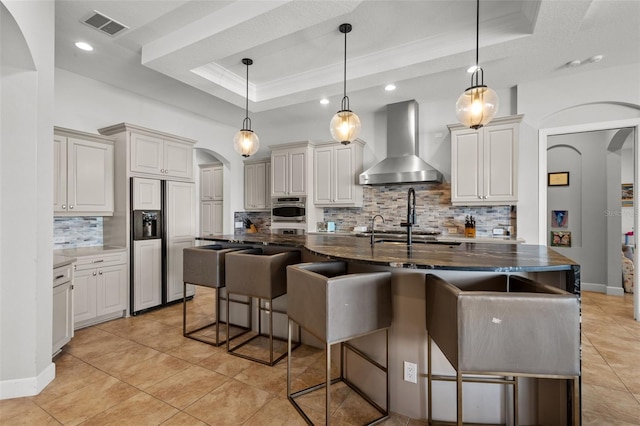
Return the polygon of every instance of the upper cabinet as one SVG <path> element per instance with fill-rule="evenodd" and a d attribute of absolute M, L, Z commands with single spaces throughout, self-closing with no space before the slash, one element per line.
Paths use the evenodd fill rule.
<path fill-rule="evenodd" d="M 310 161 L 312 154 L 312 145 L 307 142 L 282 145 L 270 146 L 272 151 L 271 160 L 272 176 L 271 195 L 275 197 L 282 196 L 306 196 L 308 192 L 308 186 L 310 181 L 309 176 L 311 169 Z"/>
<path fill-rule="evenodd" d="M 73 130 L 55 127 L 54 132 L 54 214 L 62 216 L 106 216 L 113 215 L 114 207 L 114 139 Z"/>
<path fill-rule="evenodd" d="M 452 161 L 451 170 L 451 199 L 453 205 L 512 205 L 518 202 L 518 188 L 517 175 L 519 128 L 523 115 L 496 118 L 488 125 L 476 130 L 467 128 L 459 124 L 448 126 L 451 132 Z"/>
<path fill-rule="evenodd" d="M 262 159 L 260 160 L 245 160 L 244 169 L 244 208 L 248 211 L 268 211 L 271 206 L 271 164 L 269 159 Z"/>
<path fill-rule="evenodd" d="M 223 200 L 223 165 L 200 165 L 200 199 L 203 201 L 219 201 Z"/>
<path fill-rule="evenodd" d="M 154 177 L 164 179 L 193 181 L 193 150 L 194 140 L 188 139 L 125 123 L 115 125 L 97 130 L 104 135 L 114 135 L 127 141 L 128 147 L 128 170 L 131 176 Z"/>
<path fill-rule="evenodd" d="M 362 186 L 358 184 L 359 175 L 363 169 L 363 142 L 357 140 L 349 144 L 333 143 L 318 145 L 314 148 L 313 172 L 314 182 L 314 204 L 318 207 L 359 207 L 363 205 L 363 191 Z"/>

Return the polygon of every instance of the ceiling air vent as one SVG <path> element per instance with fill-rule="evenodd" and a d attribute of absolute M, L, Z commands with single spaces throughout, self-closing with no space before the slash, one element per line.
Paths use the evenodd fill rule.
<path fill-rule="evenodd" d="M 84 23 L 100 31 L 109 35 L 113 36 L 119 33 L 124 30 L 128 29 L 128 27 L 112 19 L 97 11 L 94 11 L 88 18 L 82 21 Z"/>

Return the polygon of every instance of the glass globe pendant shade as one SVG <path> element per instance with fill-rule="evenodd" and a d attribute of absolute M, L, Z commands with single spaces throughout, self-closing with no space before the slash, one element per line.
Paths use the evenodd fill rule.
<path fill-rule="evenodd" d="M 259 139 L 256 133 L 251 130 L 243 129 L 236 133 L 233 140 L 234 148 L 238 153 L 244 157 L 248 157 L 254 154 L 258 151 L 259 145 Z"/>
<path fill-rule="evenodd" d="M 459 121 L 466 126 L 473 129 L 477 129 L 490 122 L 497 113 L 499 106 L 499 100 L 496 92 L 492 89 L 484 85 L 473 86 L 467 89 L 461 94 L 456 103 L 456 115 Z"/>
<path fill-rule="evenodd" d="M 360 132 L 361 125 L 359 117 L 356 114 L 349 110 L 341 110 L 334 115 L 330 123 L 330 132 L 334 140 L 339 141 L 343 144 L 349 144 L 357 138 Z"/>

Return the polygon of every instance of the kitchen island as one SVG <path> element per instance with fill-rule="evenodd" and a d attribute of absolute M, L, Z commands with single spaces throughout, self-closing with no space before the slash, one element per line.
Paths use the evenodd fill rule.
<path fill-rule="evenodd" d="M 427 354 L 427 341 L 425 311 L 425 274 L 432 274 L 461 287 L 492 280 L 511 274 L 525 276 L 540 282 L 562 288 L 577 295 L 580 293 L 580 266 L 574 261 L 544 246 L 519 244 L 473 243 L 415 243 L 410 247 L 401 242 L 382 242 L 371 245 L 370 239 L 351 236 L 297 235 L 255 234 L 226 235 L 199 238 L 205 242 L 227 242 L 251 245 L 269 245 L 301 248 L 303 261 L 342 260 L 348 262 L 348 272 L 365 272 L 375 270 L 387 270 L 392 272 L 393 317 L 390 338 L 389 366 L 391 397 L 391 411 L 413 418 L 426 419 L 426 360 L 433 355 L 435 371 L 447 375 L 453 371 L 438 348 L 434 348 L 432 354 Z M 520 421 L 524 424 L 562 424 L 567 422 L 566 382 L 547 379 L 523 379 L 520 385 L 519 410 Z M 505 399 L 508 392 L 502 386 L 482 384 L 465 384 L 465 421 L 484 423 L 509 423 L 499 407 L 508 405 Z M 455 387 L 448 383 L 436 383 L 434 387 L 435 404 L 434 419 L 453 420 L 455 416 Z M 418 383 L 403 381 L 403 364 L 406 361 L 418 364 Z M 380 347 L 375 335 L 364 337 L 360 343 L 365 348 Z"/>

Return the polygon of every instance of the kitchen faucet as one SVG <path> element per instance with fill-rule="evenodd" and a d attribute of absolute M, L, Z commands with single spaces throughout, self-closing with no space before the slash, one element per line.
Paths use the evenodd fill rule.
<path fill-rule="evenodd" d="M 412 245 L 412 227 L 416 225 L 416 210 L 415 212 L 416 204 L 416 198 L 415 191 L 413 187 L 408 189 L 407 206 L 407 218 L 406 222 L 401 223 L 400 226 L 407 228 L 407 245 L 410 246 Z"/>
<path fill-rule="evenodd" d="M 373 246 L 375 243 L 375 220 L 378 216 L 379 217 L 381 218 L 383 223 L 384 223 L 384 217 L 379 214 L 377 214 L 372 217 L 371 236 L 371 240 L 370 244 Z"/>

